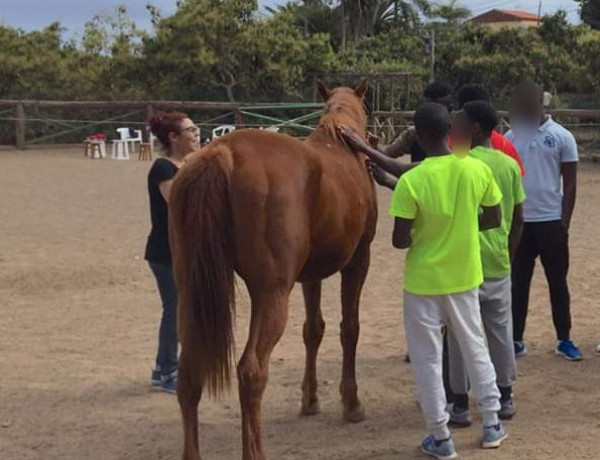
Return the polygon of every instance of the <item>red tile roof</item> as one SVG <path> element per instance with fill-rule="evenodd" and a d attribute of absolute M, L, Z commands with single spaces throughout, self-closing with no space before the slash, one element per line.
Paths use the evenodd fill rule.
<path fill-rule="evenodd" d="M 533 20 L 537 21 L 541 19 L 541 17 L 535 14 L 530 13 L 525 11 L 515 10 L 499 10 L 502 11 L 502 12 L 518 18 L 520 19 L 527 20 Z"/>
<path fill-rule="evenodd" d="M 505 10 L 493 9 L 471 19 L 472 22 L 479 23 L 508 22 L 526 21 L 537 22 L 541 20 L 539 16 L 525 11 L 513 10 Z"/>

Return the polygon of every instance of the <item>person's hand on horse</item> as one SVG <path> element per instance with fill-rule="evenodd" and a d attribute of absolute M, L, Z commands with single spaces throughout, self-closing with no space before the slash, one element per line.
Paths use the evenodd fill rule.
<path fill-rule="evenodd" d="M 367 132 L 367 141 L 370 146 L 374 149 L 377 149 L 380 141 L 380 138 L 377 136 L 369 132 Z"/>
<path fill-rule="evenodd" d="M 343 125 L 338 125 L 338 130 L 345 140 L 349 146 L 351 148 L 356 151 L 360 151 L 364 152 L 370 148 L 366 141 L 353 129 Z"/>
<path fill-rule="evenodd" d="M 385 186 L 388 184 L 388 176 L 386 172 L 380 167 L 370 160 L 366 160 L 366 164 L 369 171 L 373 177 L 376 182 L 380 185 Z"/>

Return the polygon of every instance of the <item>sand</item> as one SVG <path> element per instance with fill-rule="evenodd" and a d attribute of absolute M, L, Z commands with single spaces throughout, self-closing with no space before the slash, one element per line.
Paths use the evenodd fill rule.
<path fill-rule="evenodd" d="M 84 159 L 81 150 L 0 151 L 0 460 L 46 460 L 173 459 L 181 456 L 182 430 L 176 398 L 149 387 L 149 376 L 155 352 L 160 305 L 153 277 L 142 256 L 149 225 L 145 178 L 150 162 Z M 415 399 L 410 366 L 402 362 L 405 345 L 401 316 L 402 253 L 391 248 L 391 222 L 386 212 L 390 194 L 382 189 L 380 197 L 381 214 L 370 271 L 362 299 L 361 332 L 357 362 L 358 389 L 369 418 L 362 423 L 353 425 L 342 422 L 338 386 L 341 370 L 339 276 L 325 281 L 323 309 L 327 327 L 318 365 L 322 413 L 306 419 L 298 416 L 304 353 L 302 338 L 303 310 L 300 288 L 293 289 L 287 331 L 273 354 L 270 381 L 263 401 L 263 428 L 265 448 L 269 459 L 385 460 L 423 458 L 417 449 L 425 430 Z M 508 424 L 511 437 L 498 451 L 484 452 L 478 448 L 479 415 L 473 428 L 453 431 L 461 459 L 598 459 L 600 430 L 600 357 L 594 352 L 599 335 L 600 251 L 597 230 L 600 226 L 600 168 L 596 165 L 581 165 L 578 203 L 571 232 L 571 273 L 573 335 L 586 357 L 581 363 L 569 363 L 553 354 L 554 338 L 546 285 L 539 265 L 534 279 L 531 310 L 526 337 L 530 344 L 530 354 L 518 360 L 519 378 L 515 393 L 519 414 Z M 241 459 L 240 415 L 235 384 L 230 396 L 220 401 L 202 400 L 200 407 L 200 440 L 203 460 Z M 247 334 L 248 308 L 247 294 L 241 290 L 236 335 L 240 350 Z"/>

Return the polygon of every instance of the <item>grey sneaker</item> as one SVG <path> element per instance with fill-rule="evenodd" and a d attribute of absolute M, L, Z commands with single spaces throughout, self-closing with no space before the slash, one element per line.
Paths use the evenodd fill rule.
<path fill-rule="evenodd" d="M 483 432 L 483 437 L 482 448 L 487 449 L 498 448 L 504 440 L 508 438 L 508 433 L 504 425 L 500 422 L 494 426 L 484 427 Z"/>
<path fill-rule="evenodd" d="M 470 412 L 468 408 L 464 408 L 456 407 L 453 403 L 448 411 L 450 416 L 449 423 L 452 426 L 458 428 L 464 428 L 469 427 L 472 423 Z"/>
<path fill-rule="evenodd" d="M 170 374 L 161 376 L 161 381 L 160 385 L 162 390 L 170 394 L 176 394 L 177 390 L 177 371 L 175 371 Z"/>
<path fill-rule="evenodd" d="M 513 418 L 517 411 L 517 407 L 516 404 L 512 398 L 508 399 L 509 400 L 500 401 L 501 407 L 498 413 L 498 417 L 502 420 L 509 420 Z"/>
<path fill-rule="evenodd" d="M 439 441 L 435 440 L 434 435 L 429 435 L 422 441 L 421 448 L 422 452 L 427 455 L 431 456 L 439 460 L 448 460 L 456 458 L 457 456 L 452 438 L 447 439 Z"/>

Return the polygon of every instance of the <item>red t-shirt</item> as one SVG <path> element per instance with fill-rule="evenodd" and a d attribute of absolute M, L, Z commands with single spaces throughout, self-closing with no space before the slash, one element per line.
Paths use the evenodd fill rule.
<path fill-rule="evenodd" d="M 491 141 L 493 148 L 502 152 L 514 159 L 518 164 L 521 171 L 521 176 L 524 176 L 525 174 L 524 166 L 522 160 L 512 142 L 496 130 L 493 130 L 491 136 Z"/>

